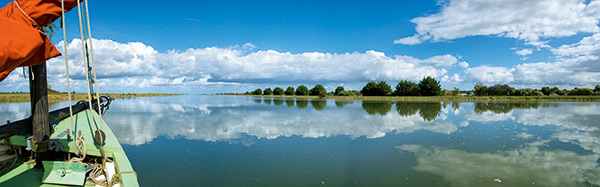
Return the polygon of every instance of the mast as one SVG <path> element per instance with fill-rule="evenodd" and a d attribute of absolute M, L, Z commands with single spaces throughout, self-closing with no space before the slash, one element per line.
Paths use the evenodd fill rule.
<path fill-rule="evenodd" d="M 44 63 L 30 67 L 30 95 L 31 105 L 33 141 L 33 150 L 36 154 L 36 164 L 35 168 L 41 169 L 43 168 L 42 161 L 47 158 L 48 141 L 51 134 L 48 113 L 49 112 L 48 105 L 48 89 L 46 69 L 46 63 Z"/>

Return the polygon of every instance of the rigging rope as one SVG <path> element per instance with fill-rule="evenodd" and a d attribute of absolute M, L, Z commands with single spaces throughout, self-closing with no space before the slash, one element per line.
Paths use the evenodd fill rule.
<path fill-rule="evenodd" d="M 94 58 L 93 42 L 92 37 L 91 30 L 91 26 L 90 22 L 88 4 L 88 0 L 85 0 L 85 5 L 87 21 L 87 25 L 88 29 L 87 31 L 89 40 L 90 48 L 91 53 L 92 67 L 94 78 L 94 83 L 96 90 L 96 95 L 98 107 L 99 117 L 102 119 L 102 111 L 100 105 L 100 99 L 99 95 L 97 79 L 96 74 L 96 70 Z M 104 120 L 100 120 L 101 128 L 103 131 L 103 121 Z"/>
<path fill-rule="evenodd" d="M 87 84 L 88 101 L 89 103 L 90 109 L 89 113 L 93 123 L 94 122 L 95 122 L 93 113 L 91 111 L 92 105 L 93 107 L 92 102 L 90 90 L 89 69 L 89 59 L 85 58 L 87 57 L 87 52 L 86 48 L 87 48 L 86 40 L 84 37 L 84 31 L 82 19 L 82 12 L 79 0 L 77 0 L 77 5 L 79 22 L 80 28 L 81 38 L 82 52 L 85 68 L 85 73 Z"/>
<path fill-rule="evenodd" d="M 63 37 L 64 53 L 66 69 L 66 74 L 68 90 L 69 110 L 70 114 L 71 130 L 73 130 L 73 134 L 75 137 L 75 130 L 73 118 L 72 103 L 71 93 L 69 75 L 68 55 L 67 50 L 67 45 L 66 28 L 65 17 L 64 4 L 64 0 L 61 0 L 62 15 L 61 22 L 62 20 Z M 73 139 L 73 143 L 75 144 L 75 139 Z"/>

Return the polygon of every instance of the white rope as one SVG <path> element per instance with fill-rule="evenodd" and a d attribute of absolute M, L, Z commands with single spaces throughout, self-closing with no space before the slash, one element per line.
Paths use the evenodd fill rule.
<path fill-rule="evenodd" d="M 16 0 L 14 1 L 13 1 L 22 13 L 30 19 L 35 25 L 36 26 L 38 26 L 37 22 L 33 19 L 26 13 L 25 12 L 20 6 L 17 2 Z"/>
<path fill-rule="evenodd" d="M 67 80 L 68 90 L 69 110 L 70 114 L 71 128 L 73 131 L 73 136 L 75 136 L 75 130 L 73 118 L 72 103 L 71 93 L 69 75 L 68 55 L 67 50 L 67 43 L 66 30 L 65 17 L 64 0 L 61 0 L 62 16 L 62 23 L 63 35 L 64 53 L 66 69 L 66 74 Z M 75 143 L 75 139 L 73 139 L 74 145 Z"/>
<path fill-rule="evenodd" d="M 89 62 L 87 58 L 86 57 L 86 48 L 84 42 L 86 42 L 85 38 L 84 37 L 84 32 L 82 18 L 82 12 L 80 6 L 79 0 L 77 0 L 77 5 L 79 22 L 80 28 L 81 38 L 82 52 L 85 68 L 85 73 L 87 85 L 88 99 L 88 101 L 90 109 L 89 111 L 92 121 L 95 122 L 93 113 L 91 112 L 92 104 L 90 89 L 89 74 L 88 76 L 89 68 Z"/>
<path fill-rule="evenodd" d="M 100 100 L 97 81 L 98 81 L 96 74 L 96 70 L 94 58 L 94 53 L 92 41 L 91 26 L 90 22 L 88 4 L 88 0 L 85 0 L 85 5 L 87 21 L 88 30 L 87 31 L 89 40 L 90 48 L 92 63 L 92 68 L 94 77 L 94 81 L 97 101 L 99 115 L 100 119 L 102 119 L 102 110 L 100 106 Z M 103 121 L 104 120 L 100 120 L 101 128 L 103 131 Z"/>

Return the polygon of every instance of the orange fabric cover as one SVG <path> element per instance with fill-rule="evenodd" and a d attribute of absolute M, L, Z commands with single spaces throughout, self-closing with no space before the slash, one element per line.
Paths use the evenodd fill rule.
<path fill-rule="evenodd" d="M 47 26 L 57 19 L 62 15 L 61 0 L 17 0 L 10 3 L 0 10 L 0 82 L 4 80 L 12 70 L 18 67 L 29 66 L 40 64 L 50 59 L 62 55 L 55 47 L 44 33 L 38 30 L 38 26 Z M 65 11 L 70 10 L 77 5 L 77 0 L 64 0 L 65 7 Z M 19 9 L 19 5 L 22 10 Z"/>

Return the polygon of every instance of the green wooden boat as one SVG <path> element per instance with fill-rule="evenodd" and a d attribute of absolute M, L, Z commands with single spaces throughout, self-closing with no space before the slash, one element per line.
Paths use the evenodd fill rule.
<path fill-rule="evenodd" d="M 12 55 L 0 60 L 1 69 L 8 69 L 12 71 L 16 67 L 29 63 L 31 112 L 31 117 L 21 120 L 0 125 L 0 186 L 115 186 L 134 187 L 138 186 L 137 175 L 133 169 L 122 147 L 108 125 L 102 118 L 102 113 L 107 110 L 113 97 L 99 97 L 94 59 L 91 30 L 87 0 L 50 1 L 32 0 L 30 1 L 15 1 L 0 10 L 4 13 L 1 18 L 14 20 L 11 24 L 24 32 L 13 32 L 5 38 L 17 38 L 13 40 L 7 40 L 10 45 L 15 45 L 13 50 L 23 50 L 23 53 L 6 53 Z M 63 41 L 67 41 L 64 13 L 77 6 L 80 24 L 82 51 L 89 101 L 84 101 L 68 107 L 51 112 L 48 108 L 48 86 L 45 61 L 61 54 L 54 48 L 47 36 L 39 31 L 53 33 L 53 29 L 48 25 L 61 16 L 62 23 Z M 64 46 L 65 62 L 66 68 L 67 92 L 71 93 L 69 79 L 69 67 L 66 44 Z M 38 41 L 42 43 L 27 47 L 23 47 L 21 41 Z M 39 53 L 46 49 L 46 53 Z M 92 98 L 95 92 L 96 98 Z M 27 38 L 32 40 L 23 40 Z"/>
<path fill-rule="evenodd" d="M 71 117 L 68 117 L 51 123 L 51 126 L 54 130 L 50 137 L 49 146 L 53 157 L 49 159 L 61 164 L 60 160 L 68 162 L 68 157 L 75 157 L 78 151 L 72 138 L 67 131 L 71 131 L 71 118 L 75 126 L 75 132 L 81 132 L 85 146 L 86 157 L 83 161 L 88 168 L 92 165 L 100 163 L 102 159 L 102 155 L 100 145 L 95 142 L 93 135 L 95 130 L 102 129 L 105 133 L 105 140 L 102 147 L 107 159 L 105 166 L 109 180 L 105 182 L 107 186 L 111 182 L 123 187 L 138 186 L 137 175 L 134 171 L 123 149 L 107 124 L 103 121 L 95 110 L 86 109 L 78 112 Z M 88 176 L 91 172 L 87 171 L 87 180 L 74 181 L 68 180 L 70 174 L 74 174 L 78 171 L 67 171 L 67 174 L 59 175 L 61 168 L 55 168 L 43 170 L 38 170 L 34 168 L 37 163 L 29 161 L 31 152 L 27 151 L 29 133 L 23 133 L 6 139 L 5 145 L 0 147 L 9 146 L 11 150 L 5 151 L 4 155 L 10 155 L 16 157 L 0 162 L 6 168 L 0 175 L 0 186 L 72 186 L 66 184 L 78 184 L 74 186 L 97 186 Z M 50 179 L 52 175 L 56 175 L 54 179 Z M 48 164 L 44 163 L 45 168 Z"/>

